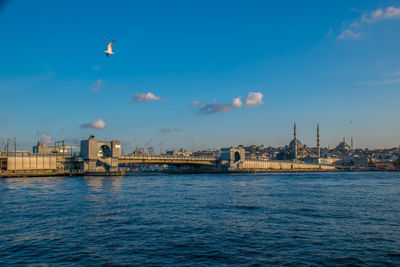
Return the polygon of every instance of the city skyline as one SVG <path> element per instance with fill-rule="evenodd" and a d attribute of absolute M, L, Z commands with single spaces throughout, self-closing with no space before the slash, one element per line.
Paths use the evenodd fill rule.
<path fill-rule="evenodd" d="M 275 148 L 279 148 L 290 147 L 290 143 L 296 140 L 306 147 L 318 149 L 327 149 L 334 150 L 343 143 L 349 146 L 352 150 L 361 149 L 367 149 L 371 150 L 380 149 L 393 149 L 400 148 L 400 146 L 386 147 L 387 146 L 377 147 L 360 147 L 355 144 L 353 136 L 349 137 L 344 136 L 340 139 L 338 139 L 337 143 L 332 145 L 321 145 L 319 127 L 319 123 L 317 123 L 315 135 L 315 144 L 308 144 L 302 141 L 302 139 L 297 136 L 296 129 L 296 122 L 294 122 L 294 127 L 292 135 L 294 137 L 284 144 L 272 144 L 264 143 L 260 144 L 252 143 L 247 143 L 227 144 L 226 146 L 216 147 L 212 147 L 206 144 L 195 144 L 195 140 L 189 137 L 192 146 L 182 146 L 180 147 L 172 146 L 165 142 L 165 138 L 161 140 L 154 140 L 159 142 L 155 143 L 151 140 L 143 144 L 138 142 L 133 134 L 133 142 L 122 141 L 122 150 L 128 153 L 134 152 L 138 149 L 150 149 L 155 152 L 160 153 L 164 153 L 168 151 L 172 151 L 184 149 L 184 151 L 192 151 L 190 152 L 206 150 L 215 151 L 225 147 L 241 147 L 260 146 Z M 12 151 L 15 149 L 29 151 L 32 147 L 32 145 L 42 144 L 51 146 L 62 143 L 66 145 L 79 146 L 82 140 L 87 140 L 87 138 L 80 138 L 78 139 L 64 136 L 62 139 L 56 140 L 51 136 L 44 134 L 40 134 L 39 132 L 35 134 L 34 143 L 30 144 L 24 143 L 18 143 L 16 137 L 10 138 L 2 138 L 2 144 L 4 149 L 8 144 L 8 149 Z M 161 132 L 181 131 L 178 129 L 164 128 L 166 129 L 158 129 Z M 105 137 L 106 141 L 116 140 L 119 138 L 111 138 Z M 93 133 L 88 138 L 96 137 Z M 90 128 L 89 124 L 82 128 Z"/>
<path fill-rule="evenodd" d="M 40 5 L 27 1 L 5 1 L 0 12 L 0 24 L 3 30 L 1 46 L 3 59 L 0 65 L 0 91 L 3 100 L 0 112 L 0 147 L 9 138 L 15 137 L 21 149 L 29 149 L 38 141 L 75 140 L 84 139 L 94 133 L 98 139 L 119 139 L 125 143 L 126 148 L 153 146 L 157 151 L 160 143 L 165 148 L 215 148 L 245 144 L 284 146 L 291 141 L 293 121 L 297 121 L 297 136 L 306 146 L 316 147 L 316 124 L 320 123 L 320 141 L 322 147 L 335 147 L 345 135 L 348 141 L 353 136 L 355 147 L 368 148 L 398 147 L 400 131 L 399 115 L 400 54 L 397 49 L 400 39 L 400 5 L 398 1 L 318 1 L 274 3 L 261 1 L 188 3 L 183 1 L 141 3 L 137 2 L 125 3 L 117 1 L 110 10 L 105 2 L 71 2 L 64 4 L 45 1 Z M 113 49 L 114 54 L 108 58 L 103 53 L 110 40 L 116 40 Z"/>

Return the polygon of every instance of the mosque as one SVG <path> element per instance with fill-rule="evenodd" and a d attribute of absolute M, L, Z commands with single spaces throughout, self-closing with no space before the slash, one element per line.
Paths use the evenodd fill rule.
<path fill-rule="evenodd" d="M 294 125 L 294 129 L 293 134 L 294 138 L 293 139 L 289 144 L 287 148 L 288 153 L 291 157 L 293 159 L 305 158 L 311 155 L 311 149 L 302 144 L 300 140 L 297 138 L 296 123 L 295 121 Z"/>
<path fill-rule="evenodd" d="M 335 149 L 333 150 L 336 152 L 345 153 L 349 152 L 352 148 L 352 144 L 351 146 L 346 143 L 345 138 L 346 137 L 343 137 L 343 141 L 337 145 Z M 353 143 L 352 139 L 351 142 L 352 143 Z"/>
<path fill-rule="evenodd" d="M 317 147 L 315 148 L 308 147 L 301 142 L 297 137 L 296 122 L 294 122 L 293 133 L 293 138 L 290 142 L 285 148 L 279 156 L 279 159 L 289 160 L 290 159 L 294 160 L 298 159 L 315 158 L 319 159 L 321 156 L 320 139 L 319 124 L 317 124 L 316 135 L 316 141 Z M 350 152 L 353 148 L 353 138 L 351 138 L 351 145 L 347 144 L 344 137 L 343 141 L 338 144 L 335 149 L 331 151 L 342 154 L 346 154 Z"/>

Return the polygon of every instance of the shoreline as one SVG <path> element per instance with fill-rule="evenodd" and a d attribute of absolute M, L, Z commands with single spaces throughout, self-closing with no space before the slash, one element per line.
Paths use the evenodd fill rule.
<path fill-rule="evenodd" d="M 56 177 L 65 177 L 88 176 L 103 176 L 107 177 L 120 176 L 135 176 L 142 175 L 165 174 L 185 174 L 189 175 L 193 174 L 243 174 L 266 173 L 315 173 L 338 172 L 400 172 L 400 169 L 336 169 L 332 170 L 316 169 L 299 169 L 295 170 L 275 169 L 269 170 L 246 170 L 224 171 L 204 171 L 200 172 L 186 171 L 149 171 L 131 172 L 99 173 L 90 173 L 76 172 L 72 173 L 68 172 L 9 172 L 11 173 L 0 172 L 0 178 L 13 178 Z"/>

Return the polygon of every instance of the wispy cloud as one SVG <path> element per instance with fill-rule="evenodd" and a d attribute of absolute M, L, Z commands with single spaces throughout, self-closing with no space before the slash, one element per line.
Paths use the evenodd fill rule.
<path fill-rule="evenodd" d="M 42 143 L 47 144 L 51 144 L 52 142 L 52 137 L 48 135 L 44 134 L 43 135 L 42 133 L 41 138 Z"/>
<path fill-rule="evenodd" d="M 93 70 L 95 70 L 96 71 L 101 69 L 103 67 L 100 65 L 95 65 L 94 67 L 93 65 Z"/>
<path fill-rule="evenodd" d="M 104 129 L 106 126 L 106 124 L 104 120 L 102 119 L 98 119 L 90 123 L 83 124 L 82 123 L 81 128 L 87 128 L 100 129 Z"/>
<path fill-rule="evenodd" d="M 205 104 L 201 106 L 201 107 L 198 111 L 198 113 L 202 115 L 206 115 L 218 113 L 232 112 L 232 105 L 230 104 L 222 104 L 215 102 L 211 104 Z"/>
<path fill-rule="evenodd" d="M 376 23 L 383 20 L 400 19 L 400 6 L 399 8 L 391 6 L 384 8 L 379 8 L 361 16 L 361 17 L 349 25 L 349 27 L 343 31 L 341 33 L 337 38 L 341 40 L 348 39 L 358 39 L 364 35 L 363 33 L 359 32 L 355 32 L 354 29 L 359 28 L 363 25 Z"/>
<path fill-rule="evenodd" d="M 164 133 L 178 132 L 182 130 L 172 127 L 169 128 L 161 128 L 160 127 L 159 132 Z"/>
<path fill-rule="evenodd" d="M 189 104 L 192 106 L 204 106 L 205 104 L 200 101 L 194 101 Z"/>
<path fill-rule="evenodd" d="M 217 113 L 221 113 L 232 112 L 234 107 L 236 108 L 240 108 L 244 106 L 252 107 L 257 106 L 264 104 L 262 100 L 263 98 L 263 94 L 259 92 L 250 92 L 245 99 L 244 104 L 243 103 L 240 98 L 241 97 L 233 98 L 230 104 L 222 104 L 215 101 L 211 104 L 207 104 L 200 101 L 194 101 L 189 104 L 192 106 L 197 106 L 201 107 L 198 110 L 198 114 L 203 115 L 208 115 Z"/>
<path fill-rule="evenodd" d="M 361 81 L 355 83 L 358 85 L 367 85 L 371 86 L 376 85 L 386 85 L 399 84 L 400 82 L 400 70 L 398 71 L 396 71 L 382 75 L 377 79 L 373 80 L 365 81 Z"/>
<path fill-rule="evenodd" d="M 400 8 L 397 8 L 393 6 L 391 6 L 384 9 L 380 8 L 379 8 L 373 11 L 368 14 L 363 15 L 361 19 L 362 22 L 370 23 L 374 23 L 382 20 L 395 19 L 400 19 Z"/>
<path fill-rule="evenodd" d="M 358 39 L 363 36 L 363 33 L 358 32 L 354 32 L 350 29 L 346 29 L 348 30 L 344 30 L 338 37 L 338 39 L 344 40 L 345 39 Z"/>
<path fill-rule="evenodd" d="M 102 79 L 98 79 L 97 81 L 91 84 L 91 91 L 94 93 L 98 93 L 103 86 L 105 85 L 105 82 L 102 81 Z"/>
<path fill-rule="evenodd" d="M 399 84 L 400 82 L 400 78 L 396 79 L 392 79 L 378 80 L 365 81 L 357 82 L 357 85 L 371 85 L 369 86 L 376 85 L 384 85 Z"/>
<path fill-rule="evenodd" d="M 387 77 L 391 77 L 400 76 L 400 70 L 398 71 L 396 71 L 385 76 Z"/>
<path fill-rule="evenodd" d="M 331 27 L 325 35 L 325 38 L 331 38 L 333 34 L 333 30 Z"/>
<path fill-rule="evenodd" d="M 163 98 L 156 96 L 152 93 L 150 92 L 146 93 L 136 93 L 132 95 L 133 97 L 133 99 L 129 102 L 134 103 L 139 103 L 151 101 L 165 101 Z"/>

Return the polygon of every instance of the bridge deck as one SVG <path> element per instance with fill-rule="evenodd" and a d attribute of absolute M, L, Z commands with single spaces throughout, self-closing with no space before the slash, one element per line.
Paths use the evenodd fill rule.
<path fill-rule="evenodd" d="M 180 164 L 199 165 L 211 165 L 216 166 L 218 159 L 214 157 L 194 157 L 188 156 L 190 157 L 180 156 L 137 156 L 123 155 L 118 158 L 120 164 L 128 163 L 132 163 L 155 164 L 165 164 L 176 165 Z"/>

